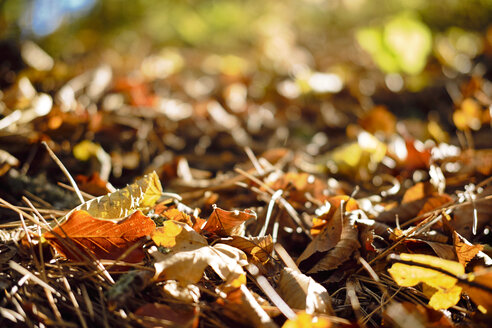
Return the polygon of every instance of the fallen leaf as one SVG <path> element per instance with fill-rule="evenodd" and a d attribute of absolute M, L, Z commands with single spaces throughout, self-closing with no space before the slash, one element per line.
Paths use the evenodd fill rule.
<path fill-rule="evenodd" d="M 235 247 L 243 251 L 253 259 L 253 260 L 264 264 L 270 260 L 273 249 L 273 243 L 271 235 L 267 235 L 262 237 L 250 237 L 232 236 L 228 238 L 219 240 L 219 242 Z"/>
<path fill-rule="evenodd" d="M 184 285 L 196 283 L 202 278 L 205 269 L 208 265 L 216 272 L 219 277 L 225 281 L 225 286 L 236 284 L 245 281 L 245 272 L 241 267 L 248 264 L 246 255 L 240 249 L 223 244 L 218 244 L 212 247 L 192 242 L 191 239 L 181 238 L 177 238 L 175 244 L 169 253 L 163 254 L 155 247 L 150 249 L 150 253 L 155 259 L 154 267 L 156 272 L 154 278 L 156 280 L 175 280 Z M 192 230 L 185 232 L 189 236 L 197 235 L 191 238 L 197 241 L 202 237 Z M 183 228 L 188 229 L 187 225 L 181 223 Z"/>
<path fill-rule="evenodd" d="M 180 284 L 176 281 L 172 280 L 167 280 L 162 286 L 165 293 L 171 296 L 175 299 L 189 303 L 198 303 L 200 296 L 200 290 L 198 286 L 194 284 L 184 285 Z"/>
<path fill-rule="evenodd" d="M 221 209 L 215 206 L 212 213 L 208 218 L 206 223 L 201 230 L 202 234 L 211 235 L 215 235 L 219 236 L 224 237 L 236 234 L 239 232 L 239 228 L 242 223 L 250 219 L 256 219 L 256 214 L 254 211 L 247 209 L 243 211 L 236 210 L 234 211 L 228 211 Z"/>
<path fill-rule="evenodd" d="M 314 316 L 305 312 L 301 312 L 293 319 L 288 319 L 281 328 L 328 328 L 332 327 L 331 321 L 325 318 L 319 317 Z"/>
<path fill-rule="evenodd" d="M 359 120 L 359 125 L 365 130 L 373 134 L 377 132 L 383 132 L 386 136 L 390 136 L 394 134 L 396 129 L 396 119 L 395 115 L 390 112 L 385 106 L 375 106 L 370 110 L 363 115 Z"/>
<path fill-rule="evenodd" d="M 81 256 L 65 246 L 70 243 L 66 239 L 70 239 L 76 247 L 83 251 L 88 250 L 94 254 L 98 259 L 103 259 L 116 260 L 126 252 L 128 248 L 132 246 L 146 236 L 149 236 L 155 228 L 155 223 L 139 211 L 122 220 L 117 223 L 92 217 L 87 211 L 74 211 L 64 223 L 54 228 L 52 232 L 45 232 L 43 236 L 59 253 L 68 258 L 74 260 L 82 260 Z M 125 258 L 121 259 L 127 262 L 136 263 L 141 261 L 145 255 L 142 249 L 139 247 L 130 252 Z"/>
<path fill-rule="evenodd" d="M 453 241 L 454 249 L 458 258 L 458 261 L 465 267 L 479 252 L 483 250 L 483 246 L 479 244 L 473 245 L 467 243 L 455 230 L 453 233 Z"/>
<path fill-rule="evenodd" d="M 437 311 L 431 308 L 408 302 L 393 302 L 384 310 L 383 315 L 386 321 L 390 324 L 389 327 L 398 326 L 402 323 L 410 323 L 402 327 L 412 327 L 425 327 L 454 328 L 455 326 L 451 319 L 446 316 L 442 311 Z"/>
<path fill-rule="evenodd" d="M 431 196 L 436 193 L 437 193 L 437 189 L 429 182 L 419 182 L 414 185 L 406 190 L 403 196 L 402 201 L 403 204 L 408 203 L 422 199 Z"/>
<path fill-rule="evenodd" d="M 194 231 L 190 226 L 185 223 L 172 220 L 163 221 L 163 226 L 155 229 L 151 236 L 156 245 L 168 248 L 173 248 L 173 252 L 193 250 L 205 246 L 209 246 L 205 238 Z"/>
<path fill-rule="evenodd" d="M 454 261 L 445 260 L 433 256 L 417 254 L 409 254 L 401 253 L 400 258 L 405 261 L 409 261 L 415 263 L 415 265 L 400 263 L 394 263 L 388 271 L 399 286 L 406 287 L 410 287 L 422 282 L 437 290 L 430 298 L 429 305 L 435 309 L 446 309 L 457 304 L 460 298 L 462 288 L 457 285 L 457 279 L 448 275 L 432 269 L 418 266 L 420 264 L 442 269 L 457 276 L 464 274 L 464 268 L 462 264 Z"/>
<path fill-rule="evenodd" d="M 230 318 L 236 322 L 246 323 L 248 325 L 252 327 L 270 328 L 274 328 L 278 327 L 270 317 L 263 309 L 250 291 L 244 285 L 228 293 L 226 299 L 219 298 L 216 303 L 220 306 L 220 312 L 226 317 Z"/>
<path fill-rule="evenodd" d="M 107 195 L 92 199 L 78 206 L 65 215 L 60 221 L 63 221 L 72 215 L 76 211 L 82 210 L 88 212 L 90 215 L 99 219 L 117 220 L 127 216 L 138 209 L 150 207 L 154 205 L 161 196 L 162 188 L 157 173 L 153 172 L 137 180 L 134 183 Z"/>
<path fill-rule="evenodd" d="M 278 293 L 287 304 L 294 309 L 303 310 L 310 314 L 323 314 L 334 315 L 334 314 L 331 304 L 331 299 L 326 289 L 310 277 L 289 268 L 284 268 L 281 273 L 277 286 Z"/>
<path fill-rule="evenodd" d="M 198 327 L 199 319 L 199 312 L 197 307 L 182 306 L 176 307 L 158 303 L 147 303 L 136 310 L 134 314 L 142 317 L 141 324 L 145 327 L 149 328 L 168 327 L 191 328 Z"/>
<path fill-rule="evenodd" d="M 111 191 L 107 187 L 107 182 L 101 179 L 99 173 L 95 171 L 91 176 L 79 175 L 75 177 L 78 186 L 81 190 L 94 196 L 102 196 L 107 194 Z"/>
<path fill-rule="evenodd" d="M 275 171 L 269 178 L 273 180 L 267 184 L 274 190 L 284 190 L 286 199 L 293 204 L 294 207 L 304 205 L 308 200 L 305 193 L 309 193 L 314 198 L 321 201 L 327 198 L 324 193 L 326 189 L 328 189 L 326 182 L 314 176 L 314 175 L 302 172 L 288 172 L 279 176 Z"/>
<path fill-rule="evenodd" d="M 342 202 L 345 202 L 345 211 L 352 211 L 358 209 L 358 204 L 354 199 L 349 196 L 345 195 L 338 195 L 336 196 L 332 196 L 327 199 L 325 203 L 328 208 L 329 209 L 319 216 L 313 219 L 313 225 L 310 232 L 313 237 L 317 235 L 322 231 L 326 224 L 332 220 L 335 213 L 340 206 Z"/>
<path fill-rule="evenodd" d="M 342 220 L 342 228 L 339 240 L 333 248 L 323 255 L 323 258 L 314 265 L 307 273 L 314 273 L 322 271 L 328 271 L 336 268 L 349 259 L 354 251 L 360 248 L 360 244 L 358 240 L 358 231 L 354 224 L 354 220 L 345 214 Z"/>

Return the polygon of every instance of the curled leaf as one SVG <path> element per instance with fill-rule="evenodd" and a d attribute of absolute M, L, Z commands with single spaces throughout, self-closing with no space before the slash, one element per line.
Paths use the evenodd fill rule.
<path fill-rule="evenodd" d="M 281 273 L 277 286 L 278 293 L 288 305 L 295 309 L 305 310 L 307 314 L 312 314 L 316 313 L 333 315 L 333 310 L 331 306 L 331 301 L 330 296 L 325 288 L 316 282 L 310 277 L 289 268 L 284 268 Z"/>
<path fill-rule="evenodd" d="M 228 211 L 221 209 L 215 206 L 212 213 L 209 217 L 205 225 L 202 229 L 202 233 L 221 236 L 223 237 L 236 234 L 239 230 L 239 226 L 244 222 L 250 219 L 255 218 L 256 220 L 256 214 L 254 211 L 247 209 L 243 211 L 236 210 L 234 211 Z"/>
<path fill-rule="evenodd" d="M 100 219 L 115 220 L 120 219 L 127 216 L 138 209 L 146 208 L 154 205 L 161 196 L 162 192 L 162 187 L 159 179 L 156 173 L 153 172 L 137 180 L 133 184 L 109 194 L 95 198 L 78 206 L 64 216 L 62 220 L 64 220 L 71 216 L 76 211 L 81 210 L 85 211 L 92 216 Z"/>
<path fill-rule="evenodd" d="M 220 242 L 237 248 L 243 251 L 248 255 L 255 261 L 259 262 L 264 263 L 268 262 L 271 257 L 271 254 L 273 250 L 273 243 L 271 235 L 260 237 L 250 237 L 232 236 L 226 239 L 220 240 Z"/>

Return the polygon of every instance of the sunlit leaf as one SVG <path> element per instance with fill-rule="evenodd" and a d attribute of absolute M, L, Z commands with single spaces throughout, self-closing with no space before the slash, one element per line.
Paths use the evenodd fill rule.
<path fill-rule="evenodd" d="M 419 283 L 424 283 L 437 290 L 430 298 L 429 305 L 436 309 L 446 309 L 454 305 L 459 301 L 461 293 L 461 287 L 456 285 L 458 280 L 455 278 L 435 270 L 423 267 L 401 263 L 395 263 L 388 271 L 399 286 L 408 287 L 414 286 Z M 442 269 L 456 276 L 464 274 L 464 267 L 460 263 L 439 258 L 434 256 L 415 254 L 408 254 L 402 253 L 400 256 L 402 260 L 430 266 Z"/>
<path fill-rule="evenodd" d="M 278 293 L 289 306 L 295 309 L 304 310 L 309 314 L 328 314 L 333 315 L 333 310 L 331 306 L 331 301 L 330 296 L 325 288 L 316 282 L 311 278 L 301 273 L 288 268 L 284 268 L 281 273 L 277 286 Z"/>
<path fill-rule="evenodd" d="M 155 229 L 152 234 L 152 238 L 156 245 L 173 249 L 173 251 L 184 251 L 196 249 L 208 245 L 206 239 L 197 233 L 188 225 L 177 221 L 169 220 L 164 222 L 162 227 Z"/>
<path fill-rule="evenodd" d="M 238 230 L 239 226 L 244 222 L 250 219 L 256 219 L 256 212 L 247 209 L 243 211 L 236 210 L 234 211 L 228 211 L 215 207 L 212 213 L 207 220 L 206 224 L 202 229 L 202 233 L 203 233 L 221 236 L 227 236 L 235 234 Z"/>
<path fill-rule="evenodd" d="M 138 242 L 144 237 L 150 235 L 155 228 L 154 222 L 139 211 L 124 219 L 116 223 L 106 220 L 101 220 L 93 217 L 85 211 L 75 211 L 70 216 L 63 224 L 54 228 L 52 232 L 47 232 L 43 234 L 44 238 L 63 255 L 71 259 L 78 260 L 82 260 L 81 256 L 73 250 L 66 246 L 72 244 L 83 251 L 87 250 L 91 252 L 99 259 L 107 259 L 116 260 L 121 256 L 133 245 Z M 141 248 L 136 248 L 128 254 L 122 260 L 129 262 L 138 262 L 142 260 L 145 254 Z"/>
<path fill-rule="evenodd" d="M 109 194 L 88 201 L 78 206 L 68 213 L 63 219 L 68 218 L 74 211 L 83 210 L 87 212 L 94 217 L 101 219 L 115 220 L 120 219 L 130 214 L 136 210 L 146 208 L 154 205 L 161 196 L 162 188 L 157 173 L 153 172 L 137 180 L 133 184 Z"/>
<path fill-rule="evenodd" d="M 273 249 L 273 243 L 271 235 L 260 237 L 250 237 L 232 236 L 228 238 L 220 240 L 220 242 L 237 248 L 243 251 L 250 257 L 254 260 L 261 263 L 265 263 L 270 260 Z"/>
<path fill-rule="evenodd" d="M 299 312 L 294 319 L 290 319 L 285 322 L 282 328 L 328 328 L 332 327 L 331 321 L 327 319 L 320 317 L 316 317 L 312 315 L 305 312 Z"/>

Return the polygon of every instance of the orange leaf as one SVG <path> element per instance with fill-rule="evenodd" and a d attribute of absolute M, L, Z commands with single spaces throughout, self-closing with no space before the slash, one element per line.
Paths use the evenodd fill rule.
<path fill-rule="evenodd" d="M 458 233 L 454 231 L 453 234 L 453 244 L 459 261 L 462 265 L 466 266 L 468 262 L 472 260 L 479 252 L 483 250 L 483 246 L 479 244 L 475 245 L 471 245 L 471 244 L 466 242 L 466 240 L 461 237 Z"/>
<path fill-rule="evenodd" d="M 116 223 L 106 220 L 101 220 L 93 217 L 85 211 L 75 211 L 70 216 L 63 224 L 54 228 L 52 232 L 43 233 L 43 237 L 59 252 L 66 257 L 73 260 L 82 260 L 81 256 L 66 246 L 70 244 L 69 238 L 76 247 L 82 251 L 90 251 L 99 259 L 103 259 L 116 260 L 127 251 L 127 249 L 139 241 L 143 237 L 150 235 L 155 228 L 154 222 L 139 211 Z M 137 248 L 129 253 L 123 260 L 127 262 L 136 263 L 141 261 L 145 254 L 141 248 Z M 55 232 L 59 237 L 55 236 Z"/>
<path fill-rule="evenodd" d="M 242 223 L 250 219 L 255 218 L 256 220 L 256 214 L 254 211 L 247 209 L 243 211 L 228 211 L 221 209 L 215 206 L 212 213 L 209 217 L 204 227 L 202 228 L 201 233 L 212 235 L 217 235 L 223 237 L 235 234 Z"/>
<path fill-rule="evenodd" d="M 255 261 L 262 263 L 268 262 L 271 257 L 271 254 L 273 250 L 273 243 L 271 235 L 260 237 L 252 237 L 232 236 L 229 238 L 218 241 L 220 242 L 237 248 L 243 251 L 250 257 Z"/>
<path fill-rule="evenodd" d="M 380 131 L 384 133 L 385 135 L 390 136 L 395 133 L 396 127 L 396 119 L 395 115 L 388 111 L 386 107 L 382 106 L 376 106 L 368 111 L 359 121 L 359 125 L 365 130 L 373 134 Z"/>
<path fill-rule="evenodd" d="M 313 219 L 313 225 L 311 231 L 312 236 L 316 236 L 322 231 L 326 224 L 332 220 L 333 216 L 337 210 L 340 206 L 343 200 L 346 204 L 345 211 L 352 211 L 358 209 L 358 204 L 354 199 L 349 196 L 345 195 L 338 195 L 334 196 L 328 198 L 327 201 L 330 205 L 329 210 L 318 217 Z"/>
<path fill-rule="evenodd" d="M 91 176 L 78 175 L 75 179 L 79 188 L 83 191 L 88 193 L 94 196 L 101 196 L 105 195 L 111 191 L 107 187 L 107 182 L 101 179 L 98 172 L 94 172 Z"/>

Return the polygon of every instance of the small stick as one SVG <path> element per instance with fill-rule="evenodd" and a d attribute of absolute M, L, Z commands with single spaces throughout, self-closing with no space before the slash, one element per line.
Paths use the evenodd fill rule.
<path fill-rule="evenodd" d="M 77 185 L 66 168 L 63 164 L 53 152 L 45 141 L 42 141 L 42 143 L 46 148 L 50 156 L 55 162 L 59 167 L 68 179 L 70 182 L 81 203 L 85 203 L 85 201 Z"/>
<path fill-rule="evenodd" d="M 74 306 L 75 311 L 81 323 L 83 328 L 88 328 L 87 324 L 80 310 L 80 307 L 72 290 L 66 277 L 64 276 L 63 275 L 62 280 L 69 295 L 69 297 L 71 301 Z"/>

